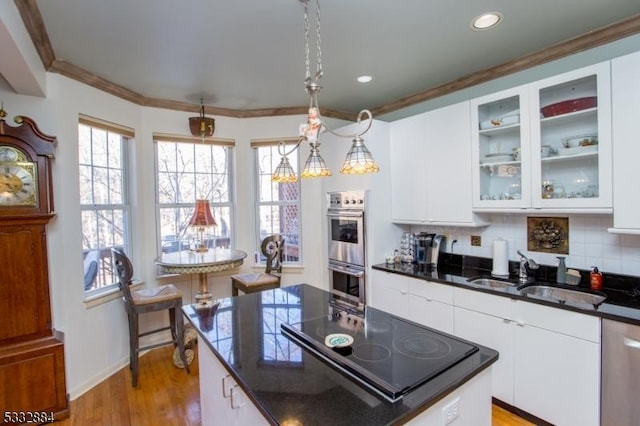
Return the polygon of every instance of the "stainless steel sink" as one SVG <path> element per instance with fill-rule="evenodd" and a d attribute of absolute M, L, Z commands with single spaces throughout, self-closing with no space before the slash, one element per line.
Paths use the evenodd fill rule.
<path fill-rule="evenodd" d="M 570 289 L 545 285 L 536 285 L 538 284 L 526 286 L 520 289 L 520 293 L 523 295 L 536 297 L 547 300 L 556 301 L 562 303 L 583 304 L 597 306 L 606 300 L 606 296 L 605 295 Z"/>
<path fill-rule="evenodd" d="M 469 279 L 468 282 L 471 285 L 484 288 L 499 289 L 503 289 L 517 286 L 517 283 L 513 283 L 509 281 L 500 280 L 496 279 L 488 278 L 477 278 L 473 279 Z"/>

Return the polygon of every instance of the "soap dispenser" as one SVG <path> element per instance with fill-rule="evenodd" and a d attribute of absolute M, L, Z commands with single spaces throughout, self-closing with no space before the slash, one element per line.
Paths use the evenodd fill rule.
<path fill-rule="evenodd" d="M 559 263 L 557 269 L 556 283 L 566 284 L 566 278 L 567 268 L 565 262 L 565 257 L 561 256 L 556 257 L 559 261 Z"/>

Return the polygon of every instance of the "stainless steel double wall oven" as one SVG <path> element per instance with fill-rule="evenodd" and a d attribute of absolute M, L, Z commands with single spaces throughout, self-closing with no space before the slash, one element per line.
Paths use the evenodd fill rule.
<path fill-rule="evenodd" d="M 330 288 L 331 292 L 348 302 L 360 305 L 365 304 L 365 222 L 364 218 L 365 212 L 365 191 L 344 191 L 342 192 L 329 192 L 327 213 L 328 227 L 328 261 Z"/>

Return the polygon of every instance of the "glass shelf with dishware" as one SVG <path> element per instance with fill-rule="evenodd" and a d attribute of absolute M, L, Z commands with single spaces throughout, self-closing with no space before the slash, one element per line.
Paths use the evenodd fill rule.
<path fill-rule="evenodd" d="M 485 201 L 508 201 L 521 200 L 522 196 L 521 185 L 520 167 L 517 167 L 517 172 L 516 169 L 500 171 L 498 170 L 504 166 L 497 166 L 495 169 L 487 168 L 480 173 L 486 175 L 487 179 L 481 179 L 480 200 Z M 490 174 L 493 178 L 487 178 Z"/>
<path fill-rule="evenodd" d="M 533 182 L 539 181 L 539 190 L 534 189 L 534 205 L 537 198 L 542 206 L 607 207 L 608 203 L 604 198 L 599 200 L 605 174 L 601 169 L 601 159 L 600 133 L 607 134 L 607 126 L 601 127 L 601 121 L 607 114 L 609 98 L 603 90 L 608 84 L 607 79 L 603 77 L 595 66 L 590 72 L 567 74 L 574 78 L 547 79 L 548 84 L 540 84 L 537 92 L 540 111 L 540 117 L 532 127 L 532 137 L 540 142 L 540 156 L 536 154 L 532 172 Z M 610 149 L 607 143 L 604 149 Z"/>
<path fill-rule="evenodd" d="M 507 125 L 502 126 L 483 129 L 482 128 L 477 132 L 481 135 L 486 135 L 493 136 L 503 134 L 509 134 L 511 133 L 515 135 L 520 135 L 520 123 L 518 123 Z"/>
<path fill-rule="evenodd" d="M 597 114 L 598 108 L 594 107 L 583 110 L 576 111 L 554 116 L 547 117 L 541 116 L 540 120 L 540 124 L 543 128 L 549 126 L 563 125 L 564 123 L 579 120 L 597 121 Z"/>
<path fill-rule="evenodd" d="M 518 207 L 522 196 L 521 192 L 523 163 L 522 152 L 522 143 L 523 134 L 527 135 L 528 117 L 528 103 L 526 99 L 526 88 L 522 86 L 479 98 L 476 103 L 472 102 L 472 119 L 478 124 L 472 135 L 473 147 L 473 160 L 476 165 L 473 176 L 474 182 L 474 206 L 491 206 L 500 205 L 506 207 Z"/>

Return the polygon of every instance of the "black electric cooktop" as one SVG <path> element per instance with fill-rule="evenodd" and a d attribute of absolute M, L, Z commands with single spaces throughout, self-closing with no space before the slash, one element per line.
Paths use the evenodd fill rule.
<path fill-rule="evenodd" d="M 366 307 L 360 312 L 331 307 L 328 315 L 293 324 L 281 324 L 282 333 L 311 351 L 349 376 L 392 401 L 397 401 L 412 390 L 479 350 L 478 347 L 441 332 L 415 324 L 371 307 Z M 350 347 L 336 349 L 325 346 L 325 336 L 336 333 L 350 335 L 355 340 Z"/>

